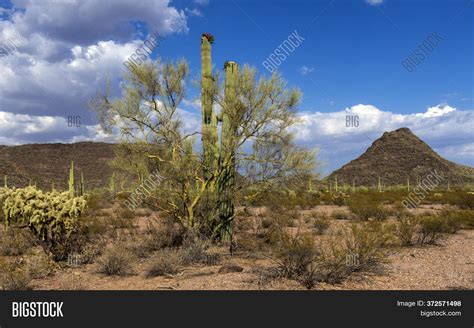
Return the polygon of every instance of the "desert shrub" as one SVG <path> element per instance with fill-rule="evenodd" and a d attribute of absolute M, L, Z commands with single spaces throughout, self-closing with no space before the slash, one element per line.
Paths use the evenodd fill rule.
<path fill-rule="evenodd" d="M 18 229 L 10 228 L 3 232 L 0 236 L 0 255 L 7 256 L 15 256 L 22 255 L 32 248 L 34 244 L 34 241 L 30 232 L 22 229 Z"/>
<path fill-rule="evenodd" d="M 181 251 L 182 265 L 203 264 L 211 264 L 217 262 L 217 258 L 211 254 L 207 253 L 210 246 L 209 240 L 206 240 L 201 236 L 194 232 L 191 231 L 187 233 L 180 250 Z"/>
<path fill-rule="evenodd" d="M 357 264 L 353 269 L 356 271 L 369 270 L 377 266 L 384 261 L 386 254 L 385 248 L 393 241 L 394 237 L 392 225 L 381 223 L 383 222 L 369 222 L 359 225 L 353 224 L 349 233 L 345 235 L 344 242 L 349 254 L 355 254 L 358 258 Z"/>
<path fill-rule="evenodd" d="M 313 224 L 317 234 L 322 235 L 330 226 L 330 220 L 328 217 L 324 216 L 323 216 L 315 219 Z"/>
<path fill-rule="evenodd" d="M 444 220 L 439 216 L 427 215 L 429 216 L 422 216 L 419 218 L 420 226 L 418 240 L 419 244 L 435 244 L 439 239 L 442 233 L 445 232 L 446 226 Z"/>
<path fill-rule="evenodd" d="M 159 251 L 151 260 L 147 272 L 146 277 L 153 277 L 167 275 L 172 275 L 178 273 L 181 266 L 183 260 L 181 256 L 181 251 L 168 249 Z"/>
<path fill-rule="evenodd" d="M 403 246 L 408 246 L 413 245 L 414 241 L 414 237 L 416 236 L 418 224 L 419 220 L 415 217 L 404 217 L 399 219 L 397 224 L 396 231 L 396 235 L 400 241 Z"/>
<path fill-rule="evenodd" d="M 332 216 L 333 219 L 338 220 L 350 220 L 351 218 L 351 214 L 345 211 L 337 210 L 338 211 L 334 211 L 331 216 Z"/>
<path fill-rule="evenodd" d="M 93 192 L 87 194 L 86 197 L 88 206 L 87 209 L 86 214 L 89 215 L 94 215 L 103 208 L 109 205 L 103 194 L 97 191 L 93 191 Z"/>
<path fill-rule="evenodd" d="M 122 246 L 111 246 L 106 248 L 104 252 L 97 260 L 97 264 L 98 272 L 108 275 L 126 275 L 131 273 L 132 264 L 133 260 L 133 254 L 129 250 Z"/>
<path fill-rule="evenodd" d="M 452 191 L 443 193 L 441 197 L 431 197 L 430 199 L 433 203 L 446 204 L 457 206 L 461 209 L 474 209 L 474 194 L 469 193 L 463 190 L 454 190 Z"/>
<path fill-rule="evenodd" d="M 462 228 L 469 229 L 474 228 L 474 210 L 467 210 L 445 209 L 438 215 L 445 219 L 445 232 L 450 233 L 454 233 Z"/>
<path fill-rule="evenodd" d="M 283 227 L 291 227 L 295 226 L 295 221 L 299 219 L 299 212 L 294 209 L 286 209 L 280 206 L 273 206 L 268 209 L 267 216 L 270 221 L 270 225 L 277 225 Z"/>
<path fill-rule="evenodd" d="M 292 236 L 287 233 L 281 233 L 276 253 L 278 270 L 283 277 L 299 280 L 305 280 L 307 275 L 309 275 L 311 271 L 311 265 L 318 255 L 314 240 L 310 235 L 300 235 Z"/>
<path fill-rule="evenodd" d="M 113 214 L 108 220 L 108 222 L 112 227 L 120 229 L 125 229 L 132 228 L 133 226 L 133 218 L 135 217 L 134 212 L 128 209 L 120 207 L 115 207 L 113 210 Z"/>
<path fill-rule="evenodd" d="M 391 215 L 395 216 L 395 218 L 399 219 L 403 219 L 413 215 L 406 209 L 406 207 L 401 203 L 396 203 L 394 207 L 392 208 Z"/>
<path fill-rule="evenodd" d="M 388 214 L 387 210 L 379 203 L 375 201 L 368 198 L 356 198 L 349 201 L 348 205 L 350 209 L 359 219 L 364 220 L 372 219 L 379 220 L 383 220 L 387 218 Z"/>
<path fill-rule="evenodd" d="M 146 230 L 147 236 L 144 245 L 150 252 L 162 249 L 168 247 L 175 247 L 180 246 L 183 242 L 186 231 L 182 227 L 182 226 L 168 219 L 165 219 L 159 223 L 161 224 L 149 223 Z"/>
<path fill-rule="evenodd" d="M 33 279 L 23 259 L 19 258 L 8 259 L 4 259 L 0 258 L 0 287 L 4 290 L 27 290 L 32 289 L 30 284 Z"/>
<path fill-rule="evenodd" d="M 53 271 L 58 265 L 49 257 L 40 251 L 33 254 L 25 259 L 24 258 L 25 263 L 25 267 L 28 272 L 29 276 L 33 279 L 42 278 L 50 275 Z"/>

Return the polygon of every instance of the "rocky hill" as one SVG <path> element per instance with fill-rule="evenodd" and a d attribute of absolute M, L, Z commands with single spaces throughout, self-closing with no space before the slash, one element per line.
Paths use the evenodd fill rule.
<path fill-rule="evenodd" d="M 114 156 L 113 144 L 89 142 L 79 142 L 81 143 L 65 144 L 58 143 L 46 144 L 29 144 L 17 146 L 0 146 L 0 170 L 1 184 L 3 187 L 3 176 L 7 175 L 8 185 L 20 187 L 27 185 L 31 182 L 32 184 L 36 183 L 39 188 L 44 189 L 50 189 L 53 182 L 58 189 L 66 189 L 68 180 L 70 163 L 74 160 L 75 174 L 78 181 L 83 171 L 85 183 L 87 188 L 99 187 L 108 185 L 113 169 L 107 164 Z"/>
<path fill-rule="evenodd" d="M 391 132 L 386 132 L 369 147 L 365 153 L 332 173 L 327 179 L 333 182 L 336 176 L 339 184 L 350 184 L 354 181 L 356 185 L 373 186 L 377 184 L 379 176 L 384 185 L 406 184 L 408 177 L 411 184 L 415 184 L 418 179 L 422 179 L 435 170 L 444 177 L 441 185 L 457 185 L 474 184 L 474 168 L 461 165 L 448 161 L 432 150 L 430 146 L 414 135 L 409 128 L 401 128 Z"/>

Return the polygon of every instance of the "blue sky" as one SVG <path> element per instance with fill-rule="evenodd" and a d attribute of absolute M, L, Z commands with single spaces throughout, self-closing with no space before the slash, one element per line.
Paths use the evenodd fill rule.
<path fill-rule="evenodd" d="M 305 40 L 277 68 L 290 85 L 302 89 L 303 99 L 299 109 L 302 122 L 297 128 L 297 140 L 301 145 L 320 148 L 321 172 L 325 174 L 359 155 L 385 131 L 406 125 L 443 156 L 454 161 L 474 166 L 473 61 L 473 0 L 430 1 L 412 0 L 351 0 L 297 1 L 283 0 L 261 1 L 239 0 L 148 0 L 136 1 L 52 0 L 36 1 L 22 0 L 10 1 L 0 0 L 0 46 L 13 39 L 18 32 L 23 38 L 14 51 L 0 59 L 0 144 L 14 144 L 35 142 L 73 142 L 83 140 L 113 140 L 102 132 L 93 114 L 87 108 L 87 102 L 97 90 L 103 88 L 106 76 L 119 80 L 124 72 L 122 63 L 140 43 L 140 32 L 157 30 L 167 38 L 153 54 L 151 60 L 158 56 L 168 59 L 185 58 L 189 61 L 193 77 L 198 78 L 200 67 L 199 39 L 202 32 L 211 32 L 215 37 L 213 60 L 216 70 L 221 70 L 225 59 L 256 66 L 262 74 L 269 74 L 261 63 L 295 31 Z M 410 73 L 402 66 L 402 62 L 433 32 L 442 39 Z M 190 90 L 187 100 L 182 106 L 186 128 L 198 129 L 199 113 L 196 90 Z M 64 125 L 67 115 L 81 115 L 83 126 L 74 130 Z M 345 128 L 345 115 L 360 115 L 360 127 Z"/>

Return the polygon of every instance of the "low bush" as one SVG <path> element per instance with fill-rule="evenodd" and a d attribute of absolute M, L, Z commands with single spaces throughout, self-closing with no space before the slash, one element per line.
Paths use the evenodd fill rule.
<path fill-rule="evenodd" d="M 30 285 L 33 279 L 32 275 L 30 273 L 24 260 L 20 258 L 6 259 L 0 258 L 0 287 L 4 290 L 28 290 L 32 289 Z"/>
<path fill-rule="evenodd" d="M 338 220 L 348 220 L 352 219 L 351 214 L 351 213 L 345 211 L 337 210 L 338 211 L 334 211 L 331 216 L 332 216 L 333 219 Z"/>
<path fill-rule="evenodd" d="M 323 217 L 319 217 L 314 220 L 313 225 L 315 229 L 317 234 L 320 235 L 324 234 L 324 233 L 330 226 L 330 220 L 328 217 L 322 216 Z"/>
<path fill-rule="evenodd" d="M 446 231 L 446 224 L 442 217 L 438 216 L 430 215 L 426 215 L 428 216 L 423 216 L 419 217 L 420 228 L 419 231 L 418 242 L 423 245 L 424 244 L 435 244 L 439 239 L 442 233 Z"/>
<path fill-rule="evenodd" d="M 474 210 L 465 210 L 449 209 L 445 209 L 438 215 L 443 218 L 444 218 L 446 223 L 446 227 L 445 232 L 450 233 L 454 233 L 461 229 L 470 229 L 474 228 Z"/>
<path fill-rule="evenodd" d="M 396 235 L 400 241 L 403 246 L 410 246 L 414 244 L 414 238 L 417 232 L 419 220 L 415 217 L 405 217 L 399 219 L 397 224 L 396 231 Z"/>
<path fill-rule="evenodd" d="M 287 233 L 282 233 L 276 251 L 278 271 L 279 271 L 282 277 L 298 280 L 307 280 L 309 275 L 311 275 L 312 269 L 311 265 L 316 259 L 319 253 L 316 249 L 314 239 L 309 235 L 300 235 L 292 236 Z"/>
<path fill-rule="evenodd" d="M 381 204 L 374 201 L 368 198 L 356 198 L 349 201 L 348 205 L 350 209 L 359 219 L 364 220 L 374 219 L 377 220 L 383 220 L 387 218 L 389 213 Z"/>
<path fill-rule="evenodd" d="M 151 260 L 148 268 L 146 276 L 149 277 L 153 277 L 167 275 L 172 275 L 178 273 L 183 261 L 180 252 L 176 250 L 170 250 L 168 249 L 159 251 Z"/>
<path fill-rule="evenodd" d="M 0 235 L 0 255 L 7 256 L 15 256 L 22 255 L 32 248 L 34 244 L 33 237 L 29 231 L 21 229 L 9 228 Z"/>
<path fill-rule="evenodd" d="M 133 255 L 129 250 L 122 246 L 111 246 L 106 248 L 104 252 L 97 260 L 97 266 L 98 272 L 108 275 L 127 275 L 131 273 L 133 259 Z"/>

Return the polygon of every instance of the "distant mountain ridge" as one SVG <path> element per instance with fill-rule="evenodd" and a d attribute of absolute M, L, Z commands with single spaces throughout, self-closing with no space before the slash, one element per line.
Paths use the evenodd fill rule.
<path fill-rule="evenodd" d="M 67 189 L 68 185 L 69 168 L 72 160 L 74 161 L 75 175 L 76 181 L 79 181 L 81 172 L 83 172 L 86 188 L 102 187 L 108 185 L 113 170 L 108 164 L 114 157 L 114 145 L 106 143 L 86 142 L 78 142 L 80 143 L 63 144 L 59 143 L 43 144 L 28 144 L 16 146 L 0 146 L 0 178 L 3 179 L 4 175 L 7 175 L 8 185 L 20 187 L 36 183 L 39 188 L 47 190 L 51 188 L 53 181 L 56 188 L 61 189 Z M 3 186 L 3 180 L 0 184 Z"/>
<path fill-rule="evenodd" d="M 449 184 L 454 185 L 474 184 L 474 168 L 454 163 L 445 159 L 438 154 L 428 145 L 419 138 L 408 128 L 401 128 L 390 132 L 386 132 L 369 147 L 363 154 L 332 173 L 327 177 L 328 181 L 334 181 L 337 176 L 338 184 L 352 184 L 353 182 L 357 185 L 372 186 L 377 185 L 379 177 L 382 183 L 387 185 L 406 184 L 408 178 L 413 186 L 418 179 L 422 179 L 435 170 L 444 177 L 441 184 L 445 185 Z"/>

